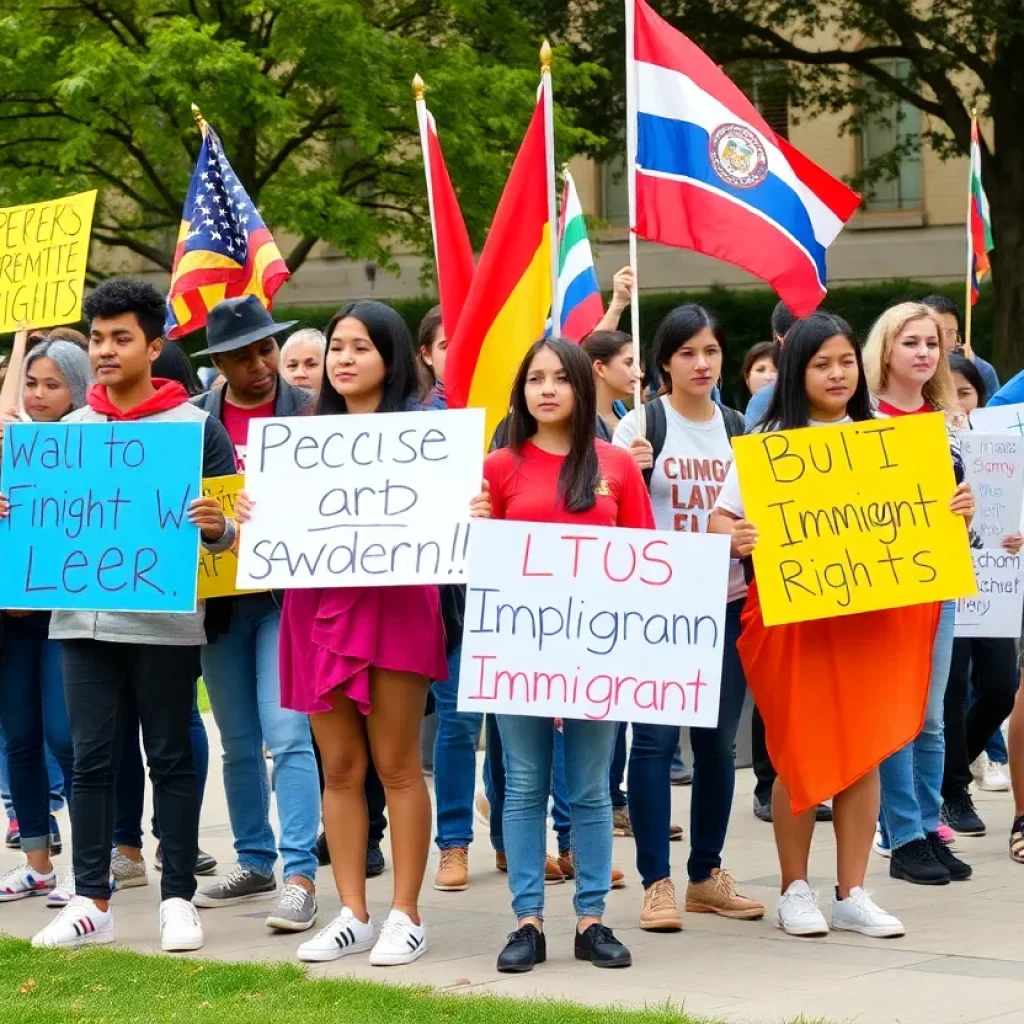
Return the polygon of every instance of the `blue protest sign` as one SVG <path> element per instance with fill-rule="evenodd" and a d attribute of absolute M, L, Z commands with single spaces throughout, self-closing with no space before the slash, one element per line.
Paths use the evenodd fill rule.
<path fill-rule="evenodd" d="M 199 530 L 187 520 L 188 505 L 201 494 L 202 423 L 113 422 L 109 423 L 10 424 L 6 427 L 0 489 L 10 503 L 10 515 L 0 525 L 0 608 L 191 613 L 196 607 Z"/>

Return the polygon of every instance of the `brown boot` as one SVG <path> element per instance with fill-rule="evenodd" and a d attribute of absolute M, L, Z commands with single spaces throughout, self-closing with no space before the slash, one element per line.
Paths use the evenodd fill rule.
<path fill-rule="evenodd" d="M 654 931 L 682 931 L 683 921 L 676 904 L 674 884 L 671 879 L 666 878 L 653 883 L 645 892 L 640 918 L 640 929 Z"/>
<path fill-rule="evenodd" d="M 684 836 L 684 832 L 683 827 L 677 824 L 670 824 L 669 833 L 669 838 L 671 842 L 677 842 L 682 840 Z"/>
<path fill-rule="evenodd" d="M 613 836 L 618 837 L 632 837 L 633 833 L 629 813 L 628 807 L 613 808 Z"/>
<path fill-rule="evenodd" d="M 760 902 L 737 894 L 734 879 L 724 870 L 716 867 L 708 879 L 701 882 L 688 884 L 686 898 L 686 911 L 694 913 L 714 913 L 727 918 L 746 920 L 756 920 L 764 917 L 765 907 Z"/>
<path fill-rule="evenodd" d="M 441 850 L 439 867 L 435 876 L 434 888 L 440 891 L 464 891 L 469 887 L 468 859 L 468 849 L 463 847 L 454 847 Z"/>
<path fill-rule="evenodd" d="M 575 879 L 575 869 L 573 856 L 569 850 L 559 854 L 558 864 L 566 880 Z M 622 888 L 626 886 L 624 872 L 620 869 L 613 866 L 610 881 L 610 889 L 617 889 Z"/>
<path fill-rule="evenodd" d="M 545 862 L 545 884 L 553 884 L 564 883 L 566 878 L 560 867 L 560 862 L 558 858 L 548 855 Z"/>
<path fill-rule="evenodd" d="M 497 870 L 501 872 L 507 873 L 508 869 L 506 852 L 502 851 L 495 851 L 495 861 Z"/>

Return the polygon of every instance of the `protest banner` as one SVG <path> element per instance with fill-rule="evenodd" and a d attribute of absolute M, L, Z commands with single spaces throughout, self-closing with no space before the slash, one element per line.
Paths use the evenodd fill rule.
<path fill-rule="evenodd" d="M 975 495 L 977 510 L 972 524 L 975 535 L 982 541 L 983 549 L 971 551 L 979 594 L 958 600 L 956 611 L 956 635 L 963 637 L 1017 637 L 1020 633 L 1024 592 L 1021 587 L 1021 556 L 1010 554 L 1002 548 L 1003 537 L 1018 532 L 1024 498 L 1024 438 L 1005 434 L 981 434 L 975 431 L 965 431 L 960 434 L 966 477 Z"/>
<path fill-rule="evenodd" d="M 237 589 L 236 582 L 238 559 L 238 540 L 230 550 L 218 553 L 212 553 L 201 547 L 200 551 L 198 581 L 198 598 L 202 600 L 240 595 L 253 592 Z M 217 497 L 225 517 L 234 517 L 234 499 L 244 486 L 244 479 L 241 473 L 229 476 L 204 478 L 202 482 L 202 492 L 204 496 Z"/>
<path fill-rule="evenodd" d="M 77 322 L 80 318 L 91 226 L 97 192 L 91 191 L 54 200 L 0 209 L 0 334 L 12 332 L 20 328 L 46 327 Z"/>
<path fill-rule="evenodd" d="M 101 423 L 9 423 L 4 436 L 2 490 L 10 505 L 10 514 L 0 525 L 0 608 L 148 612 L 192 612 L 196 607 L 199 530 L 186 519 L 190 503 L 200 494 L 203 424 L 125 422 Z"/>
<path fill-rule="evenodd" d="M 729 540 L 723 536 L 476 519 L 470 541 L 469 571 L 458 702 L 458 711 L 714 727 L 718 719 L 729 568 Z"/>
<path fill-rule="evenodd" d="M 988 434 L 1008 433 L 1020 437 L 1024 436 L 1024 403 L 1014 405 L 988 406 L 976 409 L 969 415 L 970 423 L 974 430 Z"/>
<path fill-rule="evenodd" d="M 237 586 L 247 589 L 380 586 L 462 582 L 469 536 L 469 502 L 481 491 L 484 411 L 477 409 L 379 414 L 257 419 L 250 421 L 244 487 L 254 503 L 253 518 L 241 532 Z"/>
<path fill-rule="evenodd" d="M 736 437 L 733 442 L 746 518 L 759 529 L 753 557 L 764 623 L 770 626 L 964 597 L 977 592 L 964 520 L 948 510 L 955 486 L 948 439 L 941 413 Z"/>

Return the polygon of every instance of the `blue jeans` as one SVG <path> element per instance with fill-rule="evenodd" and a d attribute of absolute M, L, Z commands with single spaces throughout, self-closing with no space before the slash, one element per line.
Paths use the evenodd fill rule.
<path fill-rule="evenodd" d="M 503 814 L 506 790 L 506 778 L 501 737 L 495 715 L 487 715 L 485 729 L 486 742 L 483 775 L 484 789 L 490 808 L 490 836 L 492 847 L 496 852 L 505 852 L 503 825 Z M 571 818 L 566 790 L 564 748 L 564 737 L 555 729 L 555 741 L 550 789 L 552 797 L 552 819 L 560 853 L 570 850 Z"/>
<path fill-rule="evenodd" d="M 943 602 L 933 649 L 932 667 L 924 725 L 914 741 L 882 762 L 880 769 L 881 791 L 881 821 L 883 840 L 890 849 L 897 849 L 916 839 L 921 839 L 938 829 L 945 755 L 944 730 L 944 700 L 952 656 L 955 622 L 955 602 Z"/>
<path fill-rule="evenodd" d="M 53 753 L 62 775 L 68 780 L 73 779 L 74 755 L 63 685 L 61 644 L 48 638 L 49 614 L 35 613 L 23 618 L 7 618 L 0 660 L 0 721 L 5 739 L 11 795 L 21 834 L 22 849 L 27 852 L 47 849 L 49 844 L 51 785 L 46 756 L 47 746 Z"/>
<path fill-rule="evenodd" d="M 997 729 L 988 742 L 986 746 L 985 751 L 991 761 L 1003 765 L 1009 764 L 1009 756 L 1007 746 L 1001 729 Z"/>
<path fill-rule="evenodd" d="M 234 598 L 229 631 L 202 649 L 203 675 L 222 742 L 224 786 L 239 864 L 263 875 L 271 875 L 280 850 L 285 880 L 297 876 L 314 881 L 318 867 L 315 850 L 320 820 L 320 798 L 317 769 L 308 717 L 281 707 L 278 655 L 280 612 L 269 594 Z M 263 749 L 264 740 L 271 753 L 281 835 L 277 845 L 269 819 L 271 791 Z"/>
<path fill-rule="evenodd" d="M 65 804 L 63 775 L 51 751 L 47 747 L 45 753 L 50 789 L 50 814 L 57 814 Z M 7 764 L 6 740 L 0 727 L 0 802 L 3 806 L 4 812 L 9 822 L 16 821 L 16 816 L 10 791 Z"/>
<path fill-rule="evenodd" d="M 614 809 L 627 807 L 627 797 L 622 791 L 622 785 L 625 777 L 627 753 L 626 735 L 628 726 L 626 722 L 620 722 L 618 727 L 610 772 L 609 784 L 611 801 Z"/>
<path fill-rule="evenodd" d="M 435 842 L 439 849 L 467 848 L 473 839 L 473 809 L 476 773 L 476 751 L 483 719 L 482 714 L 457 712 L 461 647 L 448 656 L 449 680 L 432 684 L 437 722 L 433 763 L 437 828 Z"/>
<path fill-rule="evenodd" d="M 714 868 L 719 868 L 731 811 L 735 782 L 735 739 L 748 686 L 736 646 L 740 633 L 740 615 L 744 602 L 742 598 L 727 605 L 723 646 L 723 667 L 718 725 L 714 728 L 690 728 L 694 773 L 690 815 L 691 847 L 687 868 L 690 881 L 699 882 L 709 878 Z M 645 887 L 671 876 L 669 833 L 671 817 L 671 764 L 679 743 L 679 727 L 634 723 L 629 763 L 628 793 L 631 823 L 636 843 L 637 867 Z"/>
<path fill-rule="evenodd" d="M 140 744 L 140 723 L 138 709 L 130 693 L 122 694 L 119 725 L 121 740 L 120 754 L 115 781 L 115 796 L 116 814 L 113 841 L 115 845 L 141 850 L 143 846 L 143 830 L 142 823 L 145 793 L 145 772 Z M 209 743 L 203 720 L 198 708 L 196 687 L 194 683 L 193 700 L 189 725 L 191 746 L 195 768 L 199 807 L 201 811 L 208 773 L 209 759 Z M 154 814 L 152 825 L 153 836 L 160 840 L 159 824 Z M 196 673 L 200 671 L 197 648 Z"/>
<path fill-rule="evenodd" d="M 506 783 L 503 822 L 513 911 L 519 920 L 532 916 L 543 919 L 546 847 L 545 838 L 548 798 L 550 794 L 555 745 L 553 719 L 537 717 L 498 715 L 498 727 L 502 738 Z M 603 917 L 612 868 L 612 812 L 608 780 L 618 723 L 565 719 L 564 724 L 565 778 L 572 825 L 570 835 L 576 873 L 575 911 L 578 917 Z"/>

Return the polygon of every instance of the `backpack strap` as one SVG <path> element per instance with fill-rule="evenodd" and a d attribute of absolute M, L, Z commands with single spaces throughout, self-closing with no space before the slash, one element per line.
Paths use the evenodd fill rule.
<path fill-rule="evenodd" d="M 722 414 L 727 437 L 730 441 L 734 437 L 746 434 L 746 424 L 743 415 L 717 401 L 715 402 Z"/>
<path fill-rule="evenodd" d="M 652 446 L 652 468 L 641 472 L 648 490 L 650 491 L 653 474 L 653 469 L 664 447 L 667 434 L 667 420 L 664 405 L 659 397 L 643 405 L 645 436 Z"/>

